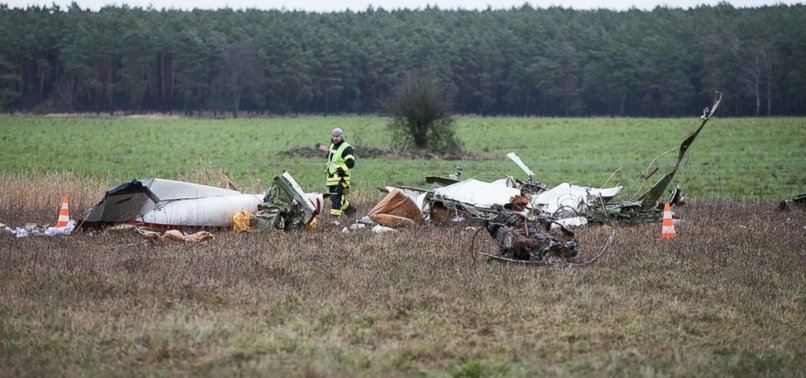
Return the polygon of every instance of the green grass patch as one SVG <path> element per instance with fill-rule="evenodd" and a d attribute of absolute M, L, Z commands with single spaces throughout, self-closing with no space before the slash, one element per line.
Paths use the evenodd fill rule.
<path fill-rule="evenodd" d="M 457 134 L 468 152 L 481 157 L 473 160 L 362 158 L 361 147 L 397 148 L 386 125 L 387 118 L 365 116 L 263 118 L 216 120 L 212 119 L 98 118 L 17 116 L 1 115 L 0 120 L 0 173 L 39 175 L 48 172 L 72 172 L 76 175 L 104 180 L 111 186 L 134 178 L 155 177 L 190 180 L 198 172 L 226 175 L 246 188 L 256 190 L 268 184 L 273 176 L 288 169 L 306 190 L 322 190 L 324 159 L 283 156 L 281 152 L 328 142 L 329 130 L 336 126 L 345 129 L 347 140 L 356 146 L 357 167 L 354 172 L 355 190 L 364 194 L 387 184 L 424 186 L 423 176 L 448 175 L 457 164 L 464 169 L 464 176 L 490 180 L 507 175 L 523 178 L 524 174 L 503 155 L 513 150 L 537 173 L 537 178 L 550 186 L 565 182 L 596 186 L 620 183 L 626 186 L 625 194 L 640 193 L 673 165 L 677 151 L 662 156 L 657 162 L 662 170 L 648 181 L 639 180 L 639 175 L 659 153 L 675 149 L 699 124 L 699 118 L 659 119 L 592 118 L 506 118 L 460 117 L 457 121 Z M 806 183 L 806 118 L 719 118 L 717 113 L 691 147 L 676 179 L 690 197 L 706 199 L 781 199 L 803 192 Z"/>

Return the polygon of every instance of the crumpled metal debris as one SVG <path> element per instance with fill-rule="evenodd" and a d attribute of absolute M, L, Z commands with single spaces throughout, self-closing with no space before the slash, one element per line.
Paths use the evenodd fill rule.
<path fill-rule="evenodd" d="M 716 92 L 713 104 L 710 108 L 706 107 L 702 116 L 700 126 L 682 142 L 677 150 L 678 154 L 675 164 L 671 169 L 636 200 L 630 199 L 612 203 L 602 203 L 598 206 L 591 206 L 586 209 L 586 215 L 592 220 L 602 223 L 612 222 L 635 223 L 658 222 L 662 219 L 663 203 L 667 202 L 671 205 L 684 204 L 684 197 L 681 189 L 677 185 L 666 201 L 661 201 L 661 198 L 671 183 L 684 158 L 686 153 L 704 127 L 712 117 L 721 102 L 722 92 Z M 646 180 L 659 169 L 653 166 L 654 160 L 641 176 Z"/>
<path fill-rule="evenodd" d="M 671 183 L 684 158 L 685 154 L 718 107 L 722 96 L 721 92 L 716 92 L 713 104 L 702 116 L 700 126 L 679 145 L 677 159 L 673 167 L 645 192 L 636 198 L 612 202 L 623 187 L 602 188 L 586 187 L 563 183 L 548 189 L 542 182 L 534 180 L 534 172 L 515 154 L 511 152 L 506 155 L 527 174 L 528 179 L 523 181 L 508 177 L 488 183 L 473 179 L 458 181 L 458 175 L 448 178 L 426 177 L 426 182 L 432 184 L 431 190 L 423 190 L 431 204 L 431 219 L 447 219 L 450 215 L 433 213 L 445 209 L 454 214 L 466 214 L 478 220 L 487 221 L 497 217 L 499 212 L 495 206 L 504 206 L 513 195 L 528 194 L 533 198 L 526 209 L 534 216 L 551 220 L 553 227 L 566 227 L 583 225 L 592 222 L 604 224 L 659 222 L 662 218 L 663 203 L 668 202 L 672 205 L 684 204 L 684 197 L 681 189 L 676 186 L 667 200 L 662 202 L 661 198 Z M 656 157 L 641 177 L 647 179 L 660 169 L 653 166 Z"/>
<path fill-rule="evenodd" d="M 574 233 L 564 227 L 559 227 L 560 232 L 551 233 L 551 221 L 546 218 L 539 218 L 524 208 L 531 202 L 531 197 L 527 195 L 516 195 L 511 198 L 507 207 L 498 209 L 498 214 L 494 219 L 485 221 L 485 228 L 500 247 L 497 256 L 507 259 L 547 263 L 562 262 L 568 262 L 577 256 L 577 241 L 574 237 Z"/>
<path fill-rule="evenodd" d="M 281 176 L 275 176 L 269 189 L 264 198 L 264 202 L 258 205 L 258 210 L 250 220 L 251 227 L 258 230 L 272 229 L 285 231 L 294 228 L 301 228 L 309 225 L 318 213 L 317 209 L 288 172 L 284 172 Z"/>
<path fill-rule="evenodd" d="M 662 216 L 662 196 L 671 183 L 684 158 L 685 154 L 718 107 L 722 97 L 721 92 L 716 92 L 713 105 L 702 114 L 700 126 L 679 145 L 677 159 L 673 167 L 644 193 L 637 198 L 611 202 L 620 192 L 623 187 L 601 188 L 585 187 L 564 183 L 549 189 L 542 182 L 534 180 L 535 173 L 512 151 L 506 155 L 527 174 L 528 179 L 524 181 L 508 177 L 488 183 L 474 179 L 459 180 L 462 170 L 458 166 L 456 174 L 445 177 L 426 176 L 426 182 L 432 185 L 431 189 L 397 188 L 402 190 L 413 191 L 416 197 L 423 196 L 424 204 L 420 207 L 425 219 L 437 222 L 465 216 L 484 222 L 486 229 L 500 247 L 497 255 L 482 254 L 499 259 L 546 264 L 563 261 L 569 266 L 580 266 L 590 264 L 602 256 L 613 239 L 614 229 L 598 256 L 586 262 L 571 261 L 577 256 L 577 243 L 573 233 L 567 227 L 583 225 L 592 222 L 611 225 L 660 221 Z M 666 202 L 673 205 L 685 203 L 682 191 L 677 185 Z M 645 181 L 661 169 L 653 166 L 657 156 L 641 176 Z"/>

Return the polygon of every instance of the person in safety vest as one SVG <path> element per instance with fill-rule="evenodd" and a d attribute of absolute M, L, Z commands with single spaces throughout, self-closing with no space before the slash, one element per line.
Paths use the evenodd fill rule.
<path fill-rule="evenodd" d="M 343 214 L 350 216 L 355 212 L 356 208 L 349 203 L 347 199 L 347 195 L 350 190 L 350 172 L 355 164 L 355 159 L 352 146 L 344 140 L 343 130 L 340 128 L 334 128 L 331 133 L 331 143 L 328 154 L 326 170 L 327 176 L 326 184 L 329 192 L 332 205 L 330 215 L 337 218 Z"/>

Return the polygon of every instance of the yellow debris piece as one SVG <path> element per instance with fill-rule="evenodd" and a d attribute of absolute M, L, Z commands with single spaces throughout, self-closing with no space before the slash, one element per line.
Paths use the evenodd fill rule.
<path fill-rule="evenodd" d="M 237 232 L 249 232 L 253 231 L 251 224 L 251 220 L 253 215 L 247 211 L 243 210 L 238 212 L 233 216 L 234 230 Z"/>

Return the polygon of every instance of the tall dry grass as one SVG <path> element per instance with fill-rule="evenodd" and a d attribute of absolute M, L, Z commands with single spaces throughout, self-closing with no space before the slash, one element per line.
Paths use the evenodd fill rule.
<path fill-rule="evenodd" d="M 71 173 L 47 173 L 43 174 L 25 173 L 0 173 L 0 187 L 3 191 L 0 195 L 0 223 L 16 226 L 21 226 L 26 223 L 54 224 L 58 217 L 62 196 L 68 195 L 69 202 L 72 218 L 79 218 L 102 199 L 104 191 L 112 185 L 93 178 L 80 177 Z"/>
<path fill-rule="evenodd" d="M 677 239 L 659 240 L 660 224 L 618 228 L 608 253 L 593 266 L 572 269 L 531 267 L 489 262 L 469 250 L 474 229 L 461 225 L 449 227 L 428 226 L 381 235 L 364 232 L 343 233 L 325 222 L 314 232 L 267 232 L 246 234 L 218 231 L 214 243 L 151 245 L 130 231 L 51 238 L 0 236 L 0 376 L 175 375 L 321 376 L 436 375 L 472 376 L 617 375 L 803 376 L 806 372 L 806 269 L 806 214 L 802 211 L 778 213 L 773 204 L 694 203 L 677 211 L 684 221 L 676 226 Z M 578 229 L 583 258 L 596 254 L 610 232 L 600 227 Z M 23 206 L 49 216 L 52 197 L 15 191 L 17 200 L 34 201 Z M 75 185 L 79 204 L 97 202 L 97 182 L 85 187 L 66 179 L 63 185 Z M 0 214 L 23 214 L 21 206 L 3 195 Z M 481 232 L 475 245 L 478 250 L 493 251 L 495 245 Z M 358 202 L 365 212 L 373 202 Z"/>
<path fill-rule="evenodd" d="M 27 223 L 54 224 L 57 219 L 63 195 L 68 195 L 71 218 L 79 220 L 86 216 L 91 208 L 101 201 L 105 191 L 123 182 L 106 182 L 98 178 L 84 177 L 70 173 L 0 173 L 0 187 L 3 191 L 0 195 L 0 223 L 16 226 L 21 226 Z M 227 173 L 219 170 L 199 169 L 199 170 L 178 176 L 176 180 L 226 188 Z M 238 189 L 245 193 L 264 193 L 270 183 L 264 183 L 258 179 L 248 182 L 234 182 Z"/>

